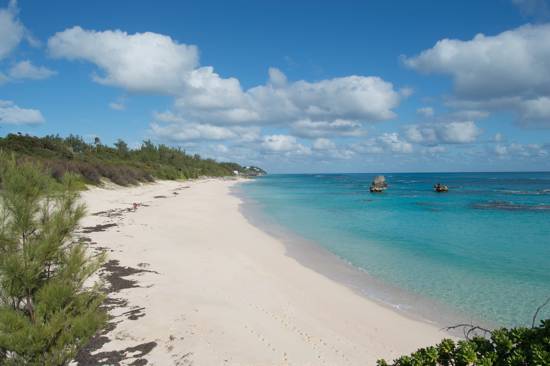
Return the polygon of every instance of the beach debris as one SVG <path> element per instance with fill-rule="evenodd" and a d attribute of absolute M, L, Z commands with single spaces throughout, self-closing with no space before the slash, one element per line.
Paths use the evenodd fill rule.
<path fill-rule="evenodd" d="M 440 183 L 438 183 L 434 185 L 434 191 L 437 192 L 448 192 L 448 186 Z"/>
<path fill-rule="evenodd" d="M 146 365 L 148 362 L 145 357 L 158 345 L 156 341 L 152 341 L 139 344 L 123 349 L 119 349 L 108 351 L 101 351 L 105 345 L 112 341 L 112 337 L 111 333 L 116 329 L 121 317 L 134 321 L 138 320 L 146 315 L 144 307 L 138 306 L 130 306 L 126 299 L 115 297 L 122 290 L 140 287 L 137 280 L 127 279 L 126 277 L 138 275 L 144 273 L 153 273 L 158 274 L 158 272 L 150 270 L 122 266 L 118 260 L 111 260 L 104 264 L 101 275 L 110 286 L 103 289 L 108 295 L 104 303 L 105 309 L 109 311 L 115 308 L 121 309 L 126 308 L 130 308 L 118 316 L 109 315 L 109 320 L 106 327 L 100 333 L 96 334 L 88 344 L 82 349 L 78 353 L 75 359 L 77 365 L 118 365 L 122 363 L 134 365 Z"/>
<path fill-rule="evenodd" d="M 370 186 L 369 190 L 373 193 L 380 193 L 386 190 L 388 186 L 388 184 L 387 184 L 384 176 L 376 176 Z"/>
<path fill-rule="evenodd" d="M 84 227 L 81 229 L 81 233 L 85 233 L 102 232 L 109 228 L 118 226 L 118 224 L 114 223 L 109 223 L 105 224 L 100 224 L 93 226 Z"/>

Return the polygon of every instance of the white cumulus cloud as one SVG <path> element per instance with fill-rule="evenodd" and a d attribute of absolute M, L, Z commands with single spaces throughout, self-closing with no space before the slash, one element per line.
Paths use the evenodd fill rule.
<path fill-rule="evenodd" d="M 385 150 L 397 153 L 409 153 L 413 152 L 413 146 L 408 142 L 400 138 L 399 134 L 394 132 L 395 133 L 385 133 L 377 138 L 377 142 L 385 148 Z"/>
<path fill-rule="evenodd" d="M 77 26 L 57 33 L 48 40 L 48 49 L 53 57 L 74 60 L 83 60 L 93 63 L 99 67 L 103 74 L 94 76 L 95 81 L 104 84 L 122 87 L 130 91 L 164 93 L 175 93 L 179 91 L 188 75 L 198 64 L 198 51 L 196 47 L 179 43 L 168 36 L 150 32 L 131 34 L 118 30 L 97 31 L 85 30 Z"/>
<path fill-rule="evenodd" d="M 378 77 L 353 75 L 311 82 L 303 80 L 290 82 L 281 70 L 274 68 L 268 70 L 269 77 L 266 83 L 244 90 L 238 78 L 220 76 L 212 66 L 200 66 L 197 47 L 180 43 L 165 35 L 150 32 L 131 34 L 118 30 L 95 31 L 83 29 L 77 26 L 55 34 L 48 41 L 49 52 L 54 57 L 72 60 L 84 60 L 95 64 L 99 70 L 94 80 L 100 83 L 120 87 L 133 92 L 148 92 L 175 95 L 174 108 L 178 115 L 194 123 L 248 125 L 283 125 L 307 119 L 339 124 L 338 120 L 369 122 L 388 120 L 395 117 L 394 109 L 407 94 L 396 90 L 392 84 Z"/>
<path fill-rule="evenodd" d="M 9 77 L 16 79 L 32 79 L 36 80 L 45 79 L 50 77 L 56 74 L 56 72 L 45 67 L 41 66 L 37 66 L 33 65 L 31 61 L 25 60 L 17 63 L 10 68 L 9 73 Z"/>
<path fill-rule="evenodd" d="M 336 146 L 334 142 L 326 138 L 317 138 L 313 143 L 313 149 L 318 150 L 332 150 L 336 148 Z"/>
<path fill-rule="evenodd" d="M 547 71 L 550 66 L 550 24 L 543 25 L 527 25 L 492 36 L 479 34 L 469 41 L 465 41 L 453 39 L 444 39 L 437 42 L 435 46 L 422 52 L 418 55 L 404 60 L 406 65 L 419 71 L 448 74 L 454 78 L 456 90 L 459 95 L 465 97 L 487 97 L 491 98 L 521 94 L 531 92 L 550 92 L 550 75 Z"/>
<path fill-rule="evenodd" d="M 260 141 L 260 129 L 255 127 L 247 126 L 229 126 L 227 127 L 214 125 L 206 123 L 198 123 L 189 121 L 182 117 L 170 112 L 154 113 L 154 120 L 150 125 L 150 131 L 155 138 L 162 140 L 174 142 L 181 142 L 197 140 L 222 140 L 231 141 L 239 143 L 250 143 Z"/>
<path fill-rule="evenodd" d="M 309 138 L 342 136 L 355 137 L 364 135 L 367 133 L 362 128 L 362 124 L 356 121 L 341 119 L 337 119 L 330 121 L 313 121 L 309 119 L 303 119 L 292 123 L 290 127 L 293 134 L 297 136 Z"/>
<path fill-rule="evenodd" d="M 449 144 L 464 144 L 474 142 L 481 133 L 481 129 L 472 121 L 453 121 L 455 122 L 437 123 L 431 123 L 416 125 L 409 125 L 405 130 L 407 139 L 412 142 L 426 145 Z"/>
<path fill-rule="evenodd" d="M 262 144 L 262 147 L 267 151 L 278 153 L 285 153 L 288 155 L 292 154 L 303 155 L 307 155 L 311 154 L 311 150 L 307 147 L 299 143 L 295 137 L 290 135 L 282 135 L 272 135 L 264 136 Z"/>
<path fill-rule="evenodd" d="M 0 124 L 14 124 L 18 125 L 25 124 L 38 124 L 44 122 L 44 118 L 41 112 L 36 109 L 32 109 L 22 108 L 18 106 L 12 101 L 0 100 Z"/>
<path fill-rule="evenodd" d="M 550 24 L 533 25 L 529 24 L 491 36 L 479 34 L 470 40 L 442 39 L 431 48 L 423 51 L 418 55 L 403 59 L 407 66 L 421 72 L 445 74 L 449 75 L 454 79 L 455 99 L 448 104 L 458 108 L 466 108 L 482 110 L 498 110 L 507 109 L 517 112 L 522 122 L 527 125 L 531 123 L 550 128 L 550 121 L 546 98 L 550 97 L 550 43 Z"/>
<path fill-rule="evenodd" d="M 547 148 L 550 147 L 540 144 L 525 144 L 515 143 L 505 144 L 499 143 L 494 146 L 494 153 L 501 158 L 506 157 L 533 158 L 547 158 L 550 150 Z"/>
<path fill-rule="evenodd" d="M 400 94 L 394 90 L 393 85 L 377 77 L 352 76 L 322 80 L 317 82 L 299 81 L 289 83 L 281 71 L 271 68 L 269 80 L 267 84 L 243 90 L 237 78 L 223 78 L 213 71 L 213 67 L 201 67 L 191 73 L 188 80 L 188 85 L 176 100 L 176 109 L 194 119 L 206 120 L 216 123 L 281 124 L 306 119 L 331 122 L 338 119 L 357 120 L 369 122 L 387 120 L 396 116 L 392 109 L 397 107 L 401 99 Z"/>
<path fill-rule="evenodd" d="M 403 154 L 408 154 L 413 152 L 414 148 L 412 144 L 404 139 L 396 131 L 391 133 L 384 133 L 376 137 L 365 140 L 355 144 L 351 147 L 354 151 L 359 153 L 376 154 L 388 153 Z"/>
<path fill-rule="evenodd" d="M 417 109 L 417 113 L 422 116 L 425 117 L 430 117 L 434 116 L 434 109 L 431 107 L 422 107 Z"/>
<path fill-rule="evenodd" d="M 158 138 L 169 141 L 175 142 L 179 142 L 193 140 L 224 140 L 231 139 L 236 137 L 235 133 L 227 128 L 205 124 L 190 123 L 184 124 L 174 124 L 162 125 L 158 123 L 152 123 L 150 126 L 153 134 Z"/>
<path fill-rule="evenodd" d="M 19 44 L 23 39 L 25 35 L 25 28 L 21 22 L 17 18 L 18 11 L 16 1 L 14 0 L 10 0 L 7 8 L 0 9 L 0 60 L 6 58 Z"/>

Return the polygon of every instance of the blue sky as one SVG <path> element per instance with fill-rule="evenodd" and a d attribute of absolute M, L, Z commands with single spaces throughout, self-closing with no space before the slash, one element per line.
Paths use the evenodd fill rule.
<path fill-rule="evenodd" d="M 90 139 L 98 135 L 105 144 L 121 138 L 136 146 L 145 139 L 182 147 L 188 151 L 219 159 L 259 165 L 273 172 L 461 171 L 550 170 L 550 4 L 545 0 L 443 1 L 277 1 L 269 2 L 247 1 L 139 1 L 19 1 L 0 1 L 0 133 L 21 132 L 35 135 L 75 133 Z"/>

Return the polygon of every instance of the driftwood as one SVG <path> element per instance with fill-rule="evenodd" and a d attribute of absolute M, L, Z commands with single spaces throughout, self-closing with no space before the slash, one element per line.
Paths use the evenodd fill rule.
<path fill-rule="evenodd" d="M 483 337 L 491 336 L 492 331 L 477 325 L 465 323 L 455 325 L 451 326 L 441 329 L 448 331 L 462 328 L 465 340 L 471 340 L 472 334 L 474 337 L 480 335 L 479 333 L 481 332 Z M 550 303 L 550 297 L 548 297 L 545 302 L 540 305 L 536 310 L 533 316 L 532 321 L 531 328 L 535 328 L 537 318 L 541 310 Z"/>
<path fill-rule="evenodd" d="M 550 303 L 550 297 L 548 297 L 544 303 L 538 307 L 536 311 L 533 316 L 532 323 L 532 328 L 534 328 L 536 323 L 536 320 L 540 311 L 546 306 Z"/>
<path fill-rule="evenodd" d="M 444 328 L 442 329 L 448 331 L 452 330 L 462 328 L 464 336 L 465 339 L 470 340 L 471 340 L 471 334 L 474 333 L 474 336 L 479 336 L 479 335 L 478 331 L 483 332 L 483 336 L 485 337 L 488 335 L 492 334 L 492 331 L 488 329 L 476 325 L 464 323 L 462 324 L 458 324 Z"/>

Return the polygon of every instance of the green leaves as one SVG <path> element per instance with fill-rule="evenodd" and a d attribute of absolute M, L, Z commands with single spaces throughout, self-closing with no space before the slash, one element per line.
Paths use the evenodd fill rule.
<path fill-rule="evenodd" d="M 466 340 L 462 340 L 456 343 L 450 339 L 446 339 L 434 347 L 423 348 L 408 356 L 402 356 L 389 364 L 384 360 L 379 360 L 377 365 L 382 366 L 491 366 L 550 366 L 550 320 L 543 320 L 538 327 L 530 328 L 520 327 L 509 329 L 503 328 L 492 331 L 490 338 L 476 337 Z"/>
<path fill-rule="evenodd" d="M 76 353 L 102 326 L 106 320 L 106 315 L 100 308 L 103 298 L 97 287 L 86 289 L 83 283 L 101 266 L 104 256 L 91 257 L 83 245 L 74 242 L 73 233 L 84 214 L 84 206 L 79 203 L 76 188 L 77 179 L 74 175 L 66 174 L 59 185 L 43 174 L 35 165 L 28 163 L 16 163 L 15 158 L 0 154 L 0 353 L 0 365 L 66 365 Z"/>
<path fill-rule="evenodd" d="M 84 183 L 101 184 L 102 179 L 106 178 L 119 185 L 126 185 L 152 181 L 154 177 L 160 179 L 180 179 L 197 178 L 201 176 L 231 176 L 236 171 L 243 175 L 257 175 L 266 173 L 258 167 L 243 167 L 235 163 L 220 163 L 211 159 L 204 159 L 197 155 L 190 155 L 181 149 L 162 145 L 156 145 L 148 140 L 144 141 L 140 147 L 132 149 L 122 140 L 118 140 L 112 147 L 101 144 L 88 144 L 81 137 L 71 135 L 66 138 L 55 136 L 35 137 L 27 135 L 8 134 L 4 137 L 0 137 L 0 151 L 5 151 L 17 154 L 18 158 L 33 161 L 50 172 L 52 177 L 59 181 L 68 173 L 78 174 L 78 183 L 83 188 Z"/>

